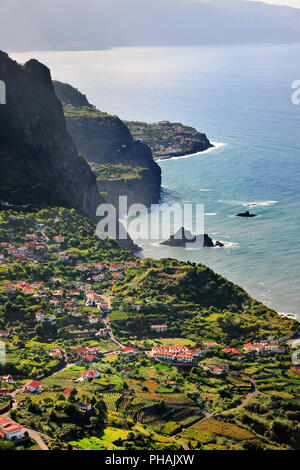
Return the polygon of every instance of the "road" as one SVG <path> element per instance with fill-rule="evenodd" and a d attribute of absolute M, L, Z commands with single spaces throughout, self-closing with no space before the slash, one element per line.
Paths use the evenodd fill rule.
<path fill-rule="evenodd" d="M 102 318 L 103 322 L 109 333 L 109 337 L 112 342 L 113 342 L 121 348 L 122 348 L 125 346 L 116 339 L 112 330 L 110 322 L 109 317 L 108 315 L 104 315 L 106 316 Z M 111 299 L 109 295 L 101 295 L 101 297 L 103 300 L 108 306 L 110 310 L 112 309 L 111 304 Z"/>

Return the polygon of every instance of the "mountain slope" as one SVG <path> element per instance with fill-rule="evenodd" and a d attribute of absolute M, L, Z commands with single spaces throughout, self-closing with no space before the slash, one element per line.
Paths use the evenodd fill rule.
<path fill-rule="evenodd" d="M 118 173 L 118 165 L 122 165 L 127 171 L 127 175 L 131 173 L 132 169 L 139 170 L 138 178 L 119 178 L 113 181 L 109 178 L 99 177 L 99 190 L 104 191 L 106 200 L 118 207 L 118 195 L 128 196 L 128 204 L 142 203 L 148 206 L 158 202 L 160 197 L 161 177 L 161 170 L 159 166 L 153 159 L 150 148 L 141 142 L 134 140 L 129 129 L 118 117 L 102 112 L 89 104 L 85 96 L 69 85 L 54 81 L 54 85 L 56 94 L 63 104 L 68 131 L 76 144 L 79 151 L 86 160 L 100 165 L 99 170 L 101 174 L 101 164 L 108 164 L 110 169 L 108 176 Z"/>
<path fill-rule="evenodd" d="M 78 155 L 77 149 L 67 130 L 62 106 L 55 94 L 49 69 L 34 59 L 22 66 L 10 59 L 6 53 L 0 51 L 0 79 L 6 84 L 7 104 L 0 106 L 0 170 L 1 178 L 0 199 L 6 201 L 17 204 L 58 205 L 75 209 L 88 216 L 95 222 L 97 206 L 106 201 L 100 195 L 96 182 L 96 178 L 86 161 Z M 125 240 L 126 247 L 137 248 L 130 240 Z"/>

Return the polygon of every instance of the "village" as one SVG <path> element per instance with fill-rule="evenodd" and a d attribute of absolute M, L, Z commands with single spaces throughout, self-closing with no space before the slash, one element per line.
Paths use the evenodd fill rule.
<path fill-rule="evenodd" d="M 195 129 L 184 125 L 180 123 L 172 123 L 168 121 L 161 121 L 157 123 L 134 122 L 128 121 L 126 123 L 135 139 L 139 140 L 150 146 L 154 159 L 159 159 L 174 156 L 182 156 L 187 154 L 205 150 L 211 146 L 205 135 L 199 132 Z"/>
<path fill-rule="evenodd" d="M 178 334 L 175 320 L 184 310 L 184 306 L 169 304 L 167 309 L 162 303 L 152 300 L 150 295 L 142 297 L 122 288 L 127 282 L 147 273 L 149 268 L 147 260 L 121 258 L 107 251 L 101 256 L 95 252 L 92 244 L 89 257 L 85 248 L 69 249 L 73 239 L 58 227 L 73 222 L 68 212 L 54 210 L 37 220 L 29 215 L 24 228 L 21 216 L 4 212 L 8 224 L 18 224 L 19 229 L 0 243 L 0 269 L 3 274 L 0 291 L 5 309 L 0 320 L 0 340 L 5 345 L 6 357 L 0 378 L 0 434 L 3 440 L 22 446 L 32 441 L 45 450 L 52 446 L 53 436 L 59 431 L 54 421 L 49 425 L 47 406 L 55 407 L 72 405 L 75 422 L 85 423 L 83 429 L 98 413 L 97 403 L 100 399 L 107 408 L 108 417 L 121 412 L 136 422 L 152 423 L 150 428 L 176 442 L 177 428 L 181 430 L 180 440 L 185 447 L 187 440 L 184 433 L 197 424 L 216 415 L 220 416 L 228 410 L 243 409 L 252 398 L 263 396 L 274 379 L 280 356 L 288 357 L 292 335 L 268 334 L 263 341 L 252 334 L 252 342 L 243 342 L 213 340 L 213 330 L 200 334 L 192 340 Z M 159 420 L 161 405 L 165 414 L 175 416 L 178 410 L 185 411 L 191 424 L 186 429 L 174 419 L 172 427 L 168 420 Z M 41 406 L 41 424 L 37 423 L 30 410 Z M 286 390 L 291 393 L 292 376 L 281 376 Z M 143 326 L 133 335 L 134 324 L 143 318 Z M 61 441 L 72 441 L 67 431 Z M 33 275 L 26 276 L 21 266 Z"/>

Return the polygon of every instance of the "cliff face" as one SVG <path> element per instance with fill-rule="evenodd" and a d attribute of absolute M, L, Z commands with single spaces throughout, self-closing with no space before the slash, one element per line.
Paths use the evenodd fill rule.
<path fill-rule="evenodd" d="M 105 182 L 101 181 L 100 192 L 105 184 L 106 199 L 114 204 L 119 195 L 127 195 L 131 203 L 143 203 L 148 206 L 159 201 L 161 184 L 161 170 L 159 166 L 153 159 L 151 151 L 147 145 L 134 140 L 129 129 L 118 117 L 109 115 L 98 110 L 93 106 L 86 102 L 86 98 L 77 90 L 73 88 L 70 94 L 70 86 L 59 82 L 54 82 L 55 92 L 63 104 L 68 131 L 73 138 L 79 151 L 86 160 L 100 164 L 122 165 L 135 168 L 143 168 L 142 177 L 131 186 L 112 183 L 108 180 Z"/>
<path fill-rule="evenodd" d="M 95 177 L 86 161 L 78 155 L 77 149 L 67 130 L 62 106 L 55 94 L 49 69 L 34 59 L 22 66 L 10 59 L 6 53 L 0 51 L 0 78 L 6 85 L 6 104 L 0 106 L 0 199 L 18 204 L 30 203 L 35 204 L 63 206 L 69 208 L 74 208 L 96 221 L 96 208 L 106 200 L 100 196 Z M 132 249 L 136 248 L 130 239 L 123 244 Z"/>
<path fill-rule="evenodd" d="M 98 191 L 95 178 L 86 162 L 79 156 L 76 148 L 67 131 L 62 106 L 55 94 L 49 69 L 35 60 L 31 60 L 22 66 L 11 60 L 6 53 L 0 52 L 0 80 L 5 81 L 7 93 L 7 104 L 0 106 L 0 164 L 1 182 L 0 197 L 16 203 L 41 203 L 62 205 L 68 207 L 73 207 L 88 215 L 95 221 L 96 207 L 102 202 Z"/>

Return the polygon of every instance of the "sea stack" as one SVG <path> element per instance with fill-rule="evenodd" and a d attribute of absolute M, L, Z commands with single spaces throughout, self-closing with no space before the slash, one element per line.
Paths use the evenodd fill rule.
<path fill-rule="evenodd" d="M 250 218 L 258 216 L 256 214 L 252 214 L 247 210 L 246 212 L 237 214 L 236 217 L 246 217 Z"/>

